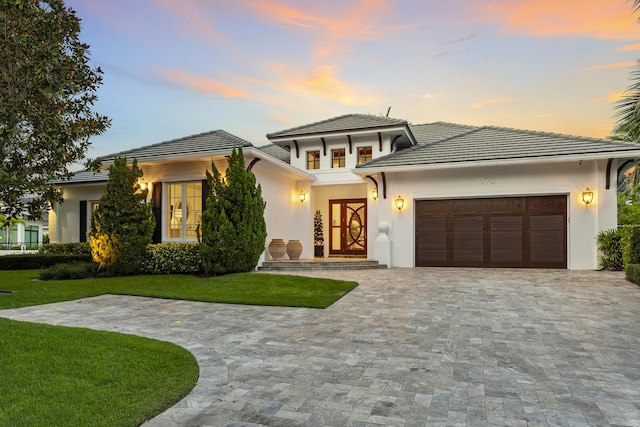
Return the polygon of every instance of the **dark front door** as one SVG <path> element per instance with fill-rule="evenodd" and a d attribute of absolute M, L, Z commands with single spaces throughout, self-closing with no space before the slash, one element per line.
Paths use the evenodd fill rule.
<path fill-rule="evenodd" d="M 500 267 L 567 268 L 567 196 L 534 196 L 476 199 L 436 200 L 424 200 L 416 202 L 415 228 L 416 232 L 416 266 Z"/>
<path fill-rule="evenodd" d="M 330 200 L 330 231 L 329 235 L 330 239 L 330 255 L 363 256 L 367 256 L 366 247 L 366 230 L 367 198 L 363 199 L 354 199 Z"/>

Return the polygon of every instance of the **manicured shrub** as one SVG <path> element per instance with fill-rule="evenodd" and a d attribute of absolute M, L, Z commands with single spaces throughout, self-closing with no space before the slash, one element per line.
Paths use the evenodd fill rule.
<path fill-rule="evenodd" d="M 261 194 L 261 186 L 257 185 L 255 175 L 246 168 L 241 148 L 234 148 L 226 172 L 226 180 L 223 181 L 221 174 L 212 161 L 213 176 L 207 170 L 207 182 L 212 191 L 206 202 L 206 207 L 202 217 L 202 253 L 204 270 L 207 274 L 218 275 L 254 270 L 265 247 L 266 237 L 266 226 L 264 218 L 265 203 Z"/>
<path fill-rule="evenodd" d="M 133 160 L 131 168 L 128 167 L 126 157 L 117 157 L 109 170 L 109 177 L 104 194 L 100 199 L 99 204 L 92 216 L 92 225 L 89 235 L 93 260 L 99 264 L 99 269 L 109 275 L 129 275 L 139 273 L 142 260 L 145 254 L 147 245 L 151 243 L 155 222 L 152 212 L 152 204 L 146 202 L 147 190 L 141 190 L 138 180 L 143 176 L 143 172 L 137 165 L 137 159 Z"/>
<path fill-rule="evenodd" d="M 638 285 L 640 285 L 640 264 L 627 264 L 625 267 L 625 275 L 626 279 Z"/>
<path fill-rule="evenodd" d="M 50 267 L 57 264 L 64 263 L 69 263 L 81 261 L 91 261 L 91 255 L 49 254 L 19 254 L 17 255 L 8 255 L 0 257 L 0 270 L 21 270 L 40 269 Z"/>
<path fill-rule="evenodd" d="M 93 277 L 97 276 L 98 265 L 90 260 L 85 262 L 78 262 L 57 264 L 40 271 L 39 276 L 40 280 L 58 280 L 81 279 Z"/>
<path fill-rule="evenodd" d="M 182 274 L 199 273 L 203 271 L 202 256 L 199 243 L 173 243 L 171 244 L 156 244 L 148 245 L 141 267 L 141 272 L 147 274 Z"/>
<path fill-rule="evenodd" d="M 618 228 L 613 228 L 615 229 L 604 230 L 598 233 L 597 238 L 598 247 L 604 253 L 601 257 L 601 264 L 603 269 L 619 271 L 623 269 L 622 246 L 622 231 Z"/>
<path fill-rule="evenodd" d="M 622 227 L 622 243 L 623 265 L 634 264 L 640 264 L 640 226 L 634 225 L 629 225 Z"/>
<path fill-rule="evenodd" d="M 88 242 L 77 242 L 75 243 L 64 243 L 44 244 L 40 246 L 38 252 L 44 254 L 84 254 L 91 255 L 91 250 L 90 246 Z"/>

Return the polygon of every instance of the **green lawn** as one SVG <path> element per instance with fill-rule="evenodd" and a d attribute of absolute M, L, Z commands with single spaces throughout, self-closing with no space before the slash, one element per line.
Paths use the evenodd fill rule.
<path fill-rule="evenodd" d="M 320 308 L 326 308 L 354 288 L 358 283 L 297 276 L 245 273 L 206 278 L 187 275 L 154 275 L 75 280 L 43 281 L 32 280 L 39 274 L 34 270 L 11 271 L 0 271 L 0 290 L 11 291 L 11 294 L 0 294 L 0 309 L 44 304 L 106 294 L 115 294 L 224 303 Z"/>
<path fill-rule="evenodd" d="M 193 356 L 186 350 L 169 343 L 128 335 L 84 329 L 26 323 L 3 319 L 0 310 L 0 403 L 0 426 L 135 426 L 165 410 L 189 392 L 197 380 L 198 366 Z M 210 302 L 326 308 L 354 288 L 357 283 L 294 276 L 247 273 L 208 278 L 180 275 L 164 275 L 58 281 L 36 281 L 38 271 L 0 271 L 0 290 L 12 292 L 0 295 L 0 308 L 6 309 L 71 300 L 110 293 Z"/>

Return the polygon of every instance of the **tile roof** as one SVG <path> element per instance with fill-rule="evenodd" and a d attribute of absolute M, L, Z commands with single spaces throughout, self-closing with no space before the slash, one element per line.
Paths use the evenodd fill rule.
<path fill-rule="evenodd" d="M 268 144 L 270 145 L 260 146 L 255 148 L 278 159 L 286 163 L 290 163 L 290 152 L 287 150 L 277 145 L 273 144 Z"/>
<path fill-rule="evenodd" d="M 108 181 L 109 173 L 109 169 L 105 170 L 101 170 L 100 173 L 95 173 L 91 171 L 80 171 L 73 173 L 73 176 L 68 180 L 57 180 L 53 182 L 56 184 L 66 184 L 89 183 L 93 183 L 104 182 Z"/>
<path fill-rule="evenodd" d="M 616 152 L 635 151 L 640 157 L 640 144 L 601 139 L 490 126 L 475 127 L 438 122 L 429 124 L 410 126 L 418 142 L 416 146 L 356 166 L 363 169 L 375 167 L 394 167 L 469 162 L 505 160 L 518 160 L 530 158 L 556 157 L 595 154 L 602 154 L 603 159 Z"/>
<path fill-rule="evenodd" d="M 360 114 L 348 114 L 313 123 L 292 128 L 272 133 L 266 135 L 268 139 L 288 138 L 307 135 L 349 131 L 390 127 L 395 126 L 406 126 L 407 122 L 403 120 L 379 116 Z"/>
<path fill-rule="evenodd" d="M 193 135 L 133 149 L 128 150 L 100 157 L 103 162 L 111 162 L 117 157 L 121 157 L 125 156 L 129 159 L 136 158 L 139 162 L 172 157 L 200 156 L 204 154 L 225 151 L 229 152 L 235 147 L 254 147 L 251 143 L 243 139 L 229 133 L 223 130 L 217 130 Z"/>

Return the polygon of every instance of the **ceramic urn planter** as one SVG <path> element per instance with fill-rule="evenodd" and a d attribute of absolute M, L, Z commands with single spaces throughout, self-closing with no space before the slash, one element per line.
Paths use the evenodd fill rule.
<path fill-rule="evenodd" d="M 298 240 L 291 240 L 287 243 L 286 248 L 286 252 L 290 259 L 293 260 L 298 260 L 302 252 L 302 245 L 300 241 Z"/>
<path fill-rule="evenodd" d="M 286 245 L 283 239 L 272 239 L 268 246 L 268 251 L 271 256 L 273 260 L 278 260 L 284 258 L 286 251 Z"/>

